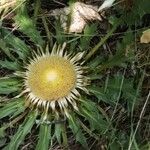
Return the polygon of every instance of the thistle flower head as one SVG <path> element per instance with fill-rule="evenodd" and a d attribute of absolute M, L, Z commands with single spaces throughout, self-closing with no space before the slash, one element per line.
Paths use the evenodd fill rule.
<path fill-rule="evenodd" d="M 30 61 L 26 68 L 27 68 L 25 72 L 24 83 L 25 88 L 24 93 L 26 93 L 27 97 L 28 104 L 30 105 L 39 107 L 43 109 L 45 114 L 46 114 L 47 116 L 48 112 L 53 112 L 59 115 L 60 113 L 69 117 L 68 110 L 68 108 L 72 107 L 73 108 L 77 110 L 77 102 L 80 95 L 78 89 L 80 89 L 84 91 L 86 91 L 85 87 L 86 83 L 83 74 L 83 70 L 81 65 L 79 65 L 79 62 L 83 55 L 83 53 L 78 53 L 77 55 L 73 56 L 69 55 L 66 53 L 64 53 L 65 43 L 62 48 L 59 47 L 56 51 L 56 47 L 54 47 L 51 53 L 47 52 L 47 53 L 38 54 L 37 53 L 35 58 Z"/>

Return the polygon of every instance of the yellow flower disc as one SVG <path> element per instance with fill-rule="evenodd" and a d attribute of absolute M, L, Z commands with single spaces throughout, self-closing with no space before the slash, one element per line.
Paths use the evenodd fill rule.
<path fill-rule="evenodd" d="M 40 99 L 46 101 L 44 100 L 48 101 L 59 100 L 57 99 L 62 98 L 68 95 L 75 86 L 76 82 L 76 72 L 73 65 L 69 62 L 71 61 L 65 59 L 65 58 L 58 56 L 45 56 L 47 57 L 42 57 L 39 59 L 35 61 L 28 66 L 28 70 L 27 81 L 28 87 L 35 96 Z"/>

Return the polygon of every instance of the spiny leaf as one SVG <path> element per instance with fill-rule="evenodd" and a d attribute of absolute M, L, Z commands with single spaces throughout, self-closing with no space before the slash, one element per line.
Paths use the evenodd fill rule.
<path fill-rule="evenodd" d="M 63 33 L 64 32 L 62 28 L 61 27 L 61 23 L 58 21 L 55 22 L 55 26 L 56 30 L 55 28 L 56 32 L 56 39 L 59 44 L 61 44 L 65 42 L 66 41 L 66 37 L 65 36 Z"/>
<path fill-rule="evenodd" d="M 104 131 L 105 131 L 108 125 L 108 124 L 104 119 L 103 115 L 99 113 L 98 108 L 97 110 L 96 104 L 91 102 L 87 100 L 88 101 L 82 102 L 80 109 L 81 115 L 82 115 L 86 118 L 85 119 L 89 121 L 91 128 L 91 130 L 93 130 L 97 129 L 99 132 Z"/>
<path fill-rule="evenodd" d="M 84 30 L 84 34 L 83 35 L 80 39 L 80 46 L 84 51 L 84 49 L 88 49 L 90 44 L 90 41 L 96 33 L 97 27 L 97 25 L 95 24 L 90 25 L 92 26 L 87 25 Z"/>
<path fill-rule="evenodd" d="M 72 130 L 72 132 L 73 132 L 75 136 L 77 141 L 81 143 L 84 148 L 85 146 L 86 150 L 88 147 L 85 136 L 84 135 L 82 132 L 82 129 L 81 131 L 80 126 L 77 119 L 76 119 L 74 114 L 72 112 L 72 114 L 69 119 L 69 126 Z"/>
<path fill-rule="evenodd" d="M 23 102 L 23 106 L 18 108 L 13 114 L 11 117 L 12 118 L 13 118 L 19 115 L 20 114 L 25 111 L 26 108 Z M 24 101 L 25 101 L 25 100 L 24 99 Z"/>
<path fill-rule="evenodd" d="M 17 111 L 21 109 L 23 109 L 24 106 L 23 105 L 24 102 L 22 98 L 17 99 L 15 101 L 15 99 L 7 104 L 4 105 L 4 107 L 0 108 L 0 119 L 4 118 L 5 117 L 15 113 Z"/>
<path fill-rule="evenodd" d="M 6 46 L 7 46 L 11 47 L 9 49 L 9 51 L 13 51 L 19 55 L 19 58 L 24 60 L 27 56 L 30 51 L 30 48 L 21 40 L 12 34 L 12 33 L 5 29 L 3 29 L 1 33 L 2 33 L 3 39 L 4 39 L 3 42 L 5 42 Z M 3 50 L 4 52 L 4 49 Z"/>
<path fill-rule="evenodd" d="M 123 12 L 124 15 L 122 17 L 122 21 L 123 19 L 126 24 L 131 26 L 137 24 L 137 25 L 141 23 L 141 19 L 145 14 L 149 14 L 150 12 L 149 5 L 150 7 L 150 1 L 148 0 L 138 0 L 134 1 L 133 5 L 132 10 L 126 13 Z"/>
<path fill-rule="evenodd" d="M 0 138 L 0 147 L 2 147 L 6 144 L 7 138 L 3 137 L 4 138 Z"/>
<path fill-rule="evenodd" d="M 20 90 L 21 85 L 20 81 L 15 78 L 11 77 L 4 77 L 0 78 L 0 84 L 1 82 L 0 87 L 0 94 L 9 94 L 15 92 L 19 92 Z"/>
<path fill-rule="evenodd" d="M 7 46 L 3 39 L 0 39 L 0 47 L 1 51 L 3 51 L 9 58 L 13 60 L 14 58 L 14 57 L 10 52 L 10 50 Z"/>
<path fill-rule="evenodd" d="M 18 8 L 17 14 L 15 18 L 15 22 L 19 28 L 20 32 L 21 31 L 28 36 L 31 40 L 32 41 L 37 45 L 41 46 L 43 45 L 43 41 L 41 36 L 40 35 L 39 31 L 37 30 L 35 25 L 32 19 L 30 18 L 29 18 L 25 5 L 26 4 L 22 4 L 20 8 L 19 6 L 19 10 Z"/>
<path fill-rule="evenodd" d="M 140 96 L 136 94 L 136 88 L 135 90 L 133 82 L 135 80 L 131 78 L 129 79 L 127 79 L 125 78 L 123 83 L 121 91 L 122 93 L 122 98 L 124 98 L 124 101 L 125 99 L 128 105 L 128 110 L 131 111 L 131 107 L 134 101 L 135 99 L 136 101 L 136 97 Z M 116 93 L 118 95 L 120 88 L 123 76 L 124 75 L 119 74 L 115 76 L 114 77 L 109 79 L 107 87 L 109 88 L 106 91 L 108 95 L 113 96 L 113 93 Z"/>
<path fill-rule="evenodd" d="M 0 138 L 5 137 L 6 133 L 5 132 L 5 127 L 1 127 L 0 130 Z"/>
<path fill-rule="evenodd" d="M 97 86 L 90 86 L 88 89 L 90 93 L 94 94 L 98 99 L 100 101 L 101 100 L 105 102 L 113 105 L 115 103 L 113 101 L 109 101 L 109 100 L 108 96 L 104 93 L 104 89 Z"/>
<path fill-rule="evenodd" d="M 102 87 L 94 86 L 89 87 L 89 91 L 95 95 L 98 99 L 99 101 L 103 101 L 113 106 L 115 106 L 116 102 L 116 99 L 117 101 L 120 90 L 121 90 L 121 94 L 122 93 L 120 98 L 122 98 L 127 101 L 124 101 L 124 103 L 128 102 L 128 110 L 131 110 L 131 108 L 133 101 L 139 96 L 136 93 L 136 88 L 135 90 L 133 82 L 135 80 L 131 78 L 129 79 L 125 79 L 123 75 L 119 74 L 118 74 L 113 77 L 110 77 L 108 80 L 107 85 L 107 89 L 106 87 L 105 91 L 103 87 L 106 86 L 102 84 Z M 122 79 L 123 80 L 123 84 L 122 81 Z M 124 81 L 123 79 L 124 78 Z"/>
<path fill-rule="evenodd" d="M 36 147 L 36 150 L 48 150 L 49 149 L 49 145 L 51 137 L 51 126 L 47 124 L 41 124 L 40 126 L 40 130 L 38 143 Z"/>
<path fill-rule="evenodd" d="M 134 36 L 133 34 L 129 29 L 126 34 L 124 36 L 121 42 L 118 42 L 117 45 L 116 53 L 112 56 L 109 56 L 108 60 L 104 61 L 99 67 L 100 70 L 108 68 L 113 68 L 111 67 L 117 66 L 126 67 L 126 63 L 124 62 L 128 62 L 126 61 L 131 62 L 134 58 L 134 47 L 132 45 L 134 41 Z"/>
<path fill-rule="evenodd" d="M 35 120 L 37 116 L 37 112 L 35 111 L 33 112 L 32 112 L 29 114 L 28 115 L 26 119 L 25 120 L 22 125 L 20 125 L 18 130 L 16 134 L 12 137 L 11 141 L 7 147 L 5 148 L 8 150 L 17 150 L 19 146 L 23 141 L 25 137 L 31 130 L 31 129 L 33 126 L 35 122 Z"/>
<path fill-rule="evenodd" d="M 6 116 L 10 116 L 11 114 L 11 118 L 13 118 L 17 116 L 25 110 L 24 103 L 24 99 L 20 98 L 19 99 L 15 99 L 11 102 L 8 103 L 3 106 L 5 107 L 0 108 L 0 119 L 6 117 Z M 5 136 L 5 130 L 9 127 L 5 124 L 3 124 L 0 128 L 0 138 Z"/>
<path fill-rule="evenodd" d="M 88 67 L 92 69 L 95 69 L 100 63 L 104 61 L 102 57 L 103 56 L 97 56 L 93 59 L 95 60 L 93 60 L 88 63 Z"/>
<path fill-rule="evenodd" d="M 62 131 L 62 125 L 60 124 L 55 124 L 55 135 L 59 144 L 61 144 L 61 137 L 63 129 Z"/>
<path fill-rule="evenodd" d="M 9 61 L 7 60 L 2 60 L 4 61 L 0 60 L 0 64 L 1 68 L 6 68 L 10 70 L 14 70 L 15 71 L 20 69 L 20 67 L 18 63 L 16 62 Z"/>

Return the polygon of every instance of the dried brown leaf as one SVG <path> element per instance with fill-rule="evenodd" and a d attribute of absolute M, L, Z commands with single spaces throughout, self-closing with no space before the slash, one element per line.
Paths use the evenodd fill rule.
<path fill-rule="evenodd" d="M 94 6 L 85 4 L 80 2 L 77 2 L 72 5 L 73 6 L 62 8 L 64 9 L 54 10 L 52 13 L 52 15 L 56 16 L 57 19 L 57 16 L 60 16 L 60 21 L 61 19 L 62 26 L 64 29 L 66 31 L 71 33 L 72 32 L 78 33 L 82 32 L 84 28 L 87 23 L 87 21 L 98 20 L 102 21 L 102 19 L 99 13 L 98 12 L 98 8 Z M 67 22 L 68 18 L 67 18 L 70 13 L 71 15 L 71 21 L 69 27 L 67 27 Z"/>
<path fill-rule="evenodd" d="M 140 39 L 140 43 L 150 43 L 150 29 L 149 29 L 145 31 L 144 31 Z"/>

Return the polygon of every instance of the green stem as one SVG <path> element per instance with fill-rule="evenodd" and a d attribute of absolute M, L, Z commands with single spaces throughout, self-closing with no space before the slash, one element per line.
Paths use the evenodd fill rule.
<path fill-rule="evenodd" d="M 119 25 L 120 24 L 119 20 L 118 23 L 115 24 L 112 28 L 106 35 L 105 37 L 101 39 L 99 43 L 89 52 L 85 58 L 85 62 L 86 61 L 90 58 L 92 58 L 90 57 L 96 53 L 96 52 L 105 42 L 113 33 Z"/>
<path fill-rule="evenodd" d="M 48 26 L 46 20 L 45 16 L 42 16 L 42 21 L 44 25 L 45 30 L 47 35 L 48 40 L 52 45 L 52 40 Z"/>
<path fill-rule="evenodd" d="M 68 148 L 68 141 L 66 131 L 66 127 L 64 123 L 62 126 L 62 134 L 63 142 L 63 146 L 64 150 L 67 150 Z"/>
<path fill-rule="evenodd" d="M 35 20 L 33 21 L 36 21 L 38 14 L 38 13 L 40 9 L 41 4 L 41 0 L 36 0 L 35 5 L 34 9 L 35 7 L 34 12 L 34 16 Z"/>

